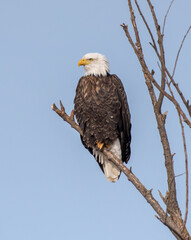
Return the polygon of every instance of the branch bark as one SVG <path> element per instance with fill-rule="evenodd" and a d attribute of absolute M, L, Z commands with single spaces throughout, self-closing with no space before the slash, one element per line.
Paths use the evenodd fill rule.
<path fill-rule="evenodd" d="M 184 130 L 184 128 L 181 116 L 177 108 L 177 113 L 178 115 L 181 128 L 182 138 L 184 151 L 185 159 L 185 165 L 186 181 L 186 204 L 184 220 L 184 224 L 186 224 L 188 213 L 188 194 L 189 190 L 188 185 L 189 185 L 188 180 L 188 157 L 186 144 L 186 140 Z M 174 95 L 169 82 L 166 79 L 168 87 L 172 97 L 174 97 Z"/>
<path fill-rule="evenodd" d="M 164 73 L 164 69 L 160 68 L 161 70 L 162 76 L 161 74 L 161 79 L 167 75 L 170 79 L 177 91 L 187 109 L 190 116 L 191 118 L 191 105 L 190 105 L 188 100 L 185 99 L 177 83 L 175 83 L 174 79 L 174 75 L 179 55 L 182 48 L 184 42 L 191 28 L 191 25 L 184 36 L 178 51 L 174 66 L 173 72 L 172 76 L 169 72 L 165 64 L 164 65 L 165 69 Z M 164 63 L 163 58 L 162 59 L 159 53 L 156 42 L 153 35 L 151 30 L 141 10 L 139 5 L 136 0 L 135 1 L 135 3 L 139 13 L 144 23 L 151 38 L 152 42 L 153 43 L 150 43 L 154 50 L 158 58 L 161 63 L 161 67 L 163 65 L 162 62 Z M 170 97 L 167 92 L 164 92 L 164 86 L 165 82 L 161 80 L 161 85 L 160 87 L 156 81 L 154 81 L 155 87 L 162 93 L 161 97 L 159 97 L 159 109 L 161 106 L 161 101 L 163 98 L 162 96 L 165 95 L 168 99 L 173 102 L 175 106 L 179 105 L 177 101 L 173 101 Z M 158 39 L 163 39 L 165 23 L 166 23 L 166 19 L 170 9 L 174 1 L 175 0 L 172 0 L 170 5 L 165 16 L 163 26 L 162 34 L 158 33 L 160 32 L 160 27 L 158 24 L 155 13 L 152 14 L 154 20 L 158 35 Z M 188 125 L 190 127 L 191 127 L 191 123 L 181 109 L 181 114 L 183 118 Z M 124 24 L 120 25 L 122 26 L 129 40 L 130 36 L 131 37 L 129 33 L 128 34 L 124 28 L 128 26 Z M 164 54 L 164 50 L 163 46 L 161 46 L 160 48 L 160 52 Z M 150 2 L 150 8 L 154 13 L 154 9 Z M 160 46 L 162 42 L 162 45 L 163 45 L 163 41 L 157 41 L 160 42 Z M 131 46 L 134 48 L 132 45 L 133 41 L 131 41 Z"/>
<path fill-rule="evenodd" d="M 157 107 L 160 114 L 161 112 L 161 107 L 163 102 L 164 94 L 163 92 L 165 89 L 165 59 L 163 43 L 163 34 L 161 34 L 160 27 L 158 23 L 157 19 L 153 6 L 150 1 L 151 0 L 147 0 L 150 10 L 152 14 L 153 19 L 155 26 L 158 38 L 158 42 L 160 53 L 159 57 L 161 64 L 161 85 L 160 87 L 163 91 L 160 91 L 159 98 L 158 97 Z"/>
<path fill-rule="evenodd" d="M 179 229 L 177 229 L 177 227 L 175 223 L 171 217 L 167 215 L 158 202 L 153 196 L 152 193 L 152 189 L 148 190 L 132 172 L 132 171 L 125 166 L 121 161 L 121 160 L 117 158 L 114 154 L 105 148 L 103 148 L 102 153 L 111 161 L 126 175 L 128 179 L 136 188 L 151 206 L 155 211 L 158 215 L 157 218 L 170 229 L 174 235 L 178 237 L 178 239 L 182 240 L 186 239 L 187 240 L 190 238 L 185 238 L 185 236 L 184 232 Z M 60 105 L 61 109 L 58 109 L 56 105 L 54 104 L 51 106 L 53 111 L 55 111 L 58 115 L 81 135 L 83 135 L 83 133 L 78 124 L 74 121 L 73 114 L 69 116 L 66 114 L 65 110 L 61 101 L 60 100 Z"/>
<path fill-rule="evenodd" d="M 145 80 L 151 99 L 153 106 L 154 111 L 157 122 L 158 127 L 161 140 L 163 147 L 165 159 L 165 165 L 167 170 L 168 180 L 169 196 L 168 207 L 167 205 L 168 212 L 172 214 L 175 213 L 175 208 L 178 213 L 179 216 L 181 214 L 180 213 L 176 197 L 176 192 L 175 181 L 173 165 L 173 160 L 165 128 L 163 118 L 158 109 L 156 96 L 153 88 L 152 83 L 160 89 L 163 94 L 166 92 L 158 85 L 153 76 L 150 72 L 144 59 L 143 54 L 142 48 L 140 48 L 135 52 L 138 58 L 144 74 Z M 131 15 L 131 19 L 134 30 L 136 37 L 136 41 L 137 39 L 136 45 L 141 46 L 140 39 L 136 23 L 135 21 L 134 12 L 132 8 L 132 5 L 130 0 L 128 0 L 129 6 L 129 10 Z M 122 25 L 127 37 L 131 35 L 130 34 L 126 26 L 127 25 Z M 156 22 L 156 18 L 153 12 L 154 18 L 156 28 L 158 25 Z M 131 46 L 133 43 L 133 49 L 136 47 L 134 43 L 130 42 Z M 149 7 L 153 10 L 150 11 L 154 11 L 152 6 Z M 148 0 L 149 5 L 150 1 Z M 170 95 L 169 95 L 171 99 L 172 99 Z M 159 31 L 158 28 L 157 31 Z"/>
<path fill-rule="evenodd" d="M 176 193 L 176 187 L 174 170 L 173 161 L 173 157 L 170 146 L 166 130 L 165 123 L 165 119 L 166 115 L 161 114 L 161 108 L 163 101 L 164 97 L 168 98 L 175 106 L 179 114 L 183 119 L 184 122 L 191 128 L 191 121 L 187 117 L 185 113 L 182 109 L 180 105 L 173 95 L 168 94 L 165 90 L 166 80 L 166 72 L 168 76 L 168 74 L 165 62 L 165 56 L 163 42 L 163 34 L 161 34 L 160 27 L 158 23 L 154 8 L 150 0 L 147 0 L 153 19 L 154 24 L 158 39 L 156 44 L 155 40 L 148 24 L 136 0 L 134 0 L 138 10 L 152 40 L 152 45 L 158 58 L 159 58 L 161 65 L 161 84 L 159 85 L 153 75 L 154 71 L 153 70 L 150 72 L 144 58 L 144 55 L 140 40 L 139 32 L 137 26 L 132 5 L 131 0 L 128 0 L 129 10 L 131 17 L 131 21 L 135 35 L 136 43 L 133 42 L 131 35 L 127 27 L 127 25 L 123 24 L 121 25 L 137 57 L 142 68 L 145 80 L 151 99 L 155 116 L 157 123 L 160 137 L 163 148 L 165 161 L 165 165 L 167 173 L 168 191 L 168 197 L 166 201 L 167 211 L 170 215 L 178 228 L 184 232 L 185 226 L 178 203 Z M 158 101 L 156 97 L 155 90 L 153 87 L 154 85 L 159 91 L 159 96 Z M 189 238 L 189 234 L 185 231 L 184 239 Z M 187 215 L 187 210 L 184 218 L 186 219 Z M 159 52 L 157 47 L 157 43 L 159 47 Z M 165 24 L 166 18 L 165 21 L 163 27 Z M 136 46 L 140 46 L 139 48 Z M 179 236 L 175 236 L 178 238 Z"/>

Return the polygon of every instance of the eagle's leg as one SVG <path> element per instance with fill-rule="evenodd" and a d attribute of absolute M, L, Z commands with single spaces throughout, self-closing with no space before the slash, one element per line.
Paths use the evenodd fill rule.
<path fill-rule="evenodd" d="M 102 150 L 103 148 L 104 147 L 108 149 L 111 147 L 110 145 L 102 143 L 103 142 L 96 141 L 97 146 L 99 150 Z"/>
<path fill-rule="evenodd" d="M 108 149 L 112 146 L 107 144 L 104 146 Z"/>
<path fill-rule="evenodd" d="M 102 150 L 104 146 L 104 143 L 102 143 L 98 141 L 96 141 L 97 147 L 100 149 L 98 150 Z"/>

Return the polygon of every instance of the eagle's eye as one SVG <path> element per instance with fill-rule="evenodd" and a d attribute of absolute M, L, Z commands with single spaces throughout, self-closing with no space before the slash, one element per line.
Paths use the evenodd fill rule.
<path fill-rule="evenodd" d="M 94 59 L 92 58 L 88 58 L 88 60 L 92 61 Z"/>

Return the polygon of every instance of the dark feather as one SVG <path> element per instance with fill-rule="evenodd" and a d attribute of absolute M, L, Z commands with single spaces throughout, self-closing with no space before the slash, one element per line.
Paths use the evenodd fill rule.
<path fill-rule="evenodd" d="M 83 132 L 83 137 L 81 137 L 83 145 L 93 154 L 92 148 L 96 146 L 96 141 L 102 142 L 107 145 L 111 145 L 119 137 L 121 146 L 122 154 L 122 161 L 127 163 L 130 157 L 130 147 L 131 137 L 130 130 L 131 132 L 130 114 L 125 91 L 124 90 L 123 85 L 119 78 L 115 75 L 108 74 L 107 76 L 98 76 L 90 75 L 82 77 L 79 81 L 76 91 L 76 95 L 74 101 L 74 111 L 77 120 Z"/>

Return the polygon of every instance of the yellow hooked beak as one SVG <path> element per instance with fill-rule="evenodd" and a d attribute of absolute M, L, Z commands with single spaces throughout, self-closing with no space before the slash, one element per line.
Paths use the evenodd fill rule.
<path fill-rule="evenodd" d="M 78 62 L 78 66 L 85 65 L 89 64 L 89 63 L 92 61 L 84 58 L 82 59 Z"/>

